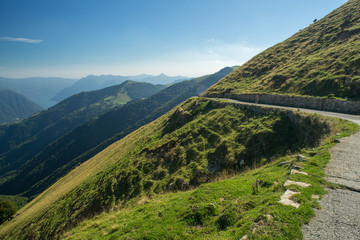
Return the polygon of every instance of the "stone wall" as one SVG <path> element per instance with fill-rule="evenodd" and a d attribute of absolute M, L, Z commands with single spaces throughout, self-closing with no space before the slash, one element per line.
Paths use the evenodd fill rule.
<path fill-rule="evenodd" d="M 236 100 L 256 103 L 269 104 L 282 106 L 286 106 L 300 108 L 304 108 L 335 112 L 354 114 L 360 114 L 360 102 L 356 101 L 333 99 L 325 99 L 313 97 L 294 96 L 288 95 L 282 95 L 262 93 L 256 94 L 240 94 L 236 95 L 228 94 L 208 94 L 206 93 L 202 96 L 206 97 L 223 98 L 235 99 Z"/>

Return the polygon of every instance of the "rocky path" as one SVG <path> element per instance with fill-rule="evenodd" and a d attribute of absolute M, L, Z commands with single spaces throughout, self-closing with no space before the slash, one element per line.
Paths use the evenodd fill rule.
<path fill-rule="evenodd" d="M 319 201 L 322 209 L 316 211 L 316 215 L 308 225 L 303 226 L 304 239 L 309 240 L 331 240 L 335 239 L 348 240 L 360 240 L 360 132 L 358 132 L 350 137 L 342 138 L 338 144 L 331 149 L 331 159 L 325 170 L 328 181 L 344 185 L 347 189 L 336 189 L 338 190 L 327 189 L 328 193 Z M 326 116 L 337 117 L 351 121 L 360 125 L 360 115 L 353 115 L 304 109 L 299 110 L 312 113 L 318 113 Z M 284 107 L 271 105 L 257 104 L 258 105 L 289 109 L 296 109 L 298 108 Z M 228 99 L 233 102 L 241 104 L 248 104 L 252 105 L 253 103 L 244 102 Z"/>

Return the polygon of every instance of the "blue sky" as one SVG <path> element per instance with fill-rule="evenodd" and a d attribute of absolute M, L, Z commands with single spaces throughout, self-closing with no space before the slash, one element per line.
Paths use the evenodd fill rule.
<path fill-rule="evenodd" d="M 11 77 L 54 76 L 78 78 L 92 74 L 134 75 L 143 73 L 191 76 L 198 76 L 218 71 L 222 67 L 242 64 L 261 51 L 291 36 L 299 30 L 308 26 L 315 18 L 320 19 L 347 1 L 343 0 L 196 0 L 55 0 L 0 0 L 0 76 Z"/>

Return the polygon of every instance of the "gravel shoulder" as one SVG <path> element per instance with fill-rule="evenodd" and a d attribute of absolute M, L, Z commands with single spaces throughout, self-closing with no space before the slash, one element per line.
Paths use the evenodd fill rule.
<path fill-rule="evenodd" d="M 351 136 L 341 139 L 339 143 L 330 150 L 331 156 L 330 161 L 325 170 L 328 181 L 344 185 L 348 189 L 326 189 L 328 193 L 319 202 L 322 209 L 316 210 L 316 214 L 309 224 L 303 226 L 304 239 L 309 240 L 331 240 L 335 239 L 344 240 L 360 240 L 360 131 Z M 360 125 L 360 116 L 306 109 L 298 109 L 305 112 L 316 113 L 326 116 L 341 118 L 355 123 Z M 285 107 L 261 104 L 255 105 L 297 110 L 298 108 Z M 254 103 L 250 103 L 227 99 L 232 102 L 243 104 L 254 105 Z"/>
<path fill-rule="evenodd" d="M 340 143 L 335 146 L 330 150 L 331 156 L 330 161 L 325 170 L 328 181 L 335 183 L 341 184 L 345 186 L 359 191 L 359 192 L 348 190 L 336 189 L 338 190 L 327 189 L 328 193 L 319 202 L 322 208 L 316 211 L 316 215 L 309 224 L 303 226 L 304 239 L 308 240 L 319 239 L 335 239 L 360 240 L 360 163 L 360 132 L 358 132 L 350 137 L 342 138 Z"/>
<path fill-rule="evenodd" d="M 321 210 L 317 210 L 315 218 L 313 218 L 309 225 L 304 225 L 303 228 L 304 239 L 312 240 L 321 239 L 331 240 L 335 239 L 342 240 L 360 240 L 360 220 L 359 215 L 360 197 L 360 193 L 344 190 L 339 190 L 327 189 L 328 193 L 319 202 L 322 208 Z"/>

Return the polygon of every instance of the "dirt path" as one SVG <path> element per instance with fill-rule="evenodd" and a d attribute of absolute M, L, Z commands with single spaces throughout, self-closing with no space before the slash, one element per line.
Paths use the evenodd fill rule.
<path fill-rule="evenodd" d="M 360 132 L 358 132 L 350 137 L 342 138 L 338 144 L 331 149 L 331 159 L 325 170 L 328 181 L 344 185 L 347 189 L 344 190 L 340 189 L 335 190 L 327 189 L 328 193 L 319 201 L 322 209 L 316 211 L 316 215 L 309 224 L 303 226 L 304 239 L 309 240 L 331 240 L 335 239 L 344 240 L 360 240 Z M 313 113 L 318 113 L 326 116 L 337 117 L 351 121 L 360 125 L 360 116 L 306 109 L 300 109 L 301 111 Z M 296 108 L 275 106 L 271 105 L 257 104 L 258 105 L 289 109 L 298 109 Z M 247 104 L 252 105 L 253 103 L 242 102 L 234 100 L 228 99 L 233 102 L 241 104 Z"/>

